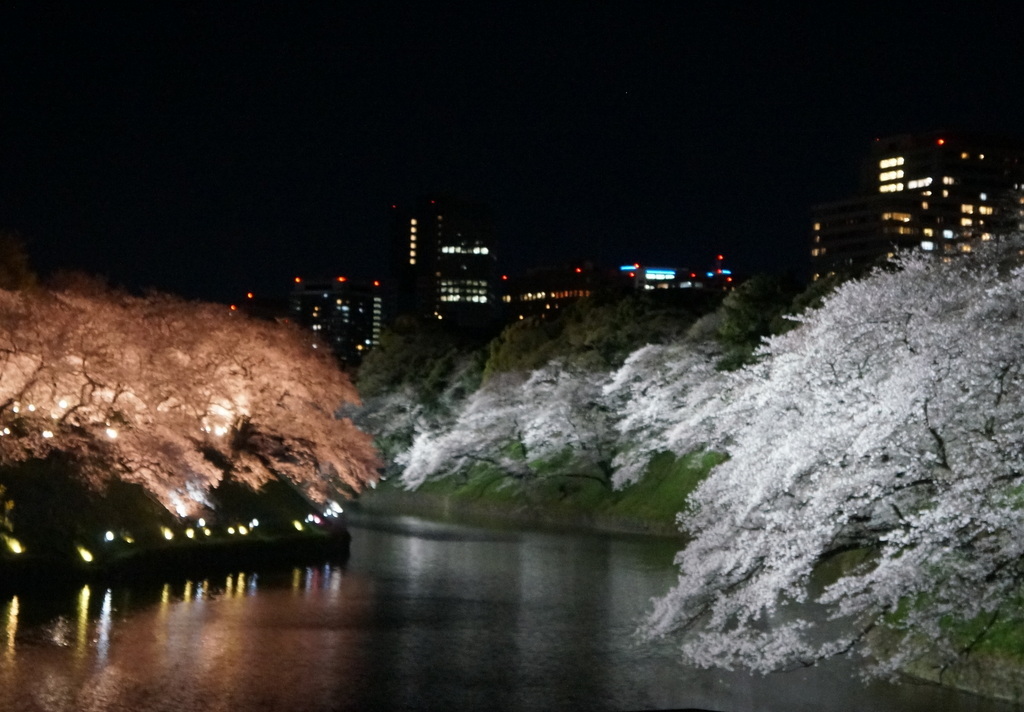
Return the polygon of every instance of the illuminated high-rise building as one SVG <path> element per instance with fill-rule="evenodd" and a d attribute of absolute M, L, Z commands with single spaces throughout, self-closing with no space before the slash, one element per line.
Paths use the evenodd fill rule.
<path fill-rule="evenodd" d="M 331 349 L 342 363 L 353 366 L 358 365 L 365 354 L 379 343 L 382 328 L 387 316 L 388 300 L 384 289 L 378 281 L 351 280 L 344 277 L 318 280 L 307 280 L 296 276 L 289 300 L 290 318 L 319 337 L 318 341 Z"/>
<path fill-rule="evenodd" d="M 461 328 L 487 328 L 499 319 L 500 305 L 498 300 L 496 242 L 492 215 L 487 206 L 452 196 L 440 195 L 426 198 L 409 208 L 394 206 L 393 249 L 400 312 L 417 314 L 426 318 L 442 320 Z"/>
<path fill-rule="evenodd" d="M 876 261 L 902 248 L 918 248 L 946 256 L 967 252 L 978 242 L 993 239 L 998 233 L 1011 201 L 1019 200 L 1015 195 L 1024 185 L 1024 141 L 975 133 L 949 131 L 876 139 L 863 168 L 859 193 L 848 199 L 815 206 L 812 210 L 811 265 L 814 278 Z"/>

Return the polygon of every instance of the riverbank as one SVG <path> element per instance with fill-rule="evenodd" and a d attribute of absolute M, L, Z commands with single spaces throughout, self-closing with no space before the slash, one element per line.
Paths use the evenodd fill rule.
<path fill-rule="evenodd" d="M 86 485 L 73 469 L 58 461 L 36 461 L 0 471 L 0 590 L 73 584 L 86 580 L 109 580 L 189 576 L 267 564 L 324 560 L 345 561 L 350 538 L 342 518 L 324 515 L 284 480 L 269 481 L 257 492 L 227 477 L 190 516 L 176 516 L 159 503 L 141 485 L 115 480 L 100 488 Z"/>
<path fill-rule="evenodd" d="M 0 561 L 0 593 L 78 585 L 84 582 L 120 583 L 146 580 L 163 581 L 285 564 L 298 565 L 328 561 L 343 564 L 348 560 L 351 537 L 346 528 L 337 527 L 329 531 L 318 531 L 284 537 L 266 538 L 257 537 L 183 543 L 159 547 L 143 547 L 129 554 L 88 561 L 42 556 L 3 557 Z"/>
<path fill-rule="evenodd" d="M 479 467 L 470 472 L 428 482 L 415 490 L 407 490 L 394 480 L 381 482 L 377 488 L 362 493 L 352 505 L 365 512 L 387 514 L 409 514 L 443 520 L 478 521 L 482 523 L 500 522 L 540 528 L 582 529 L 685 539 L 676 520 L 678 512 L 685 512 L 687 497 L 712 468 L 723 460 L 720 454 L 704 452 L 679 457 L 666 453 L 654 458 L 641 482 L 613 491 L 608 484 L 593 477 L 552 474 L 531 478 L 512 478 L 491 468 Z"/>

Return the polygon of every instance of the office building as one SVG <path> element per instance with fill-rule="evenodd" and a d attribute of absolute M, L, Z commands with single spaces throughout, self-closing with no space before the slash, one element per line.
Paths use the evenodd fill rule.
<path fill-rule="evenodd" d="M 905 248 L 917 248 L 947 256 L 969 252 L 976 243 L 997 237 L 1011 196 L 1024 185 L 1024 141 L 967 132 L 940 131 L 923 134 L 895 136 L 874 141 L 863 168 L 858 194 L 847 199 L 815 206 L 812 210 L 811 265 L 814 278 L 867 265 Z"/>
<path fill-rule="evenodd" d="M 308 280 L 296 276 L 289 300 L 290 318 L 319 337 L 319 343 L 328 346 L 343 364 L 357 366 L 368 351 L 379 344 L 381 331 L 388 316 L 388 301 L 385 290 L 378 281 L 361 281 L 338 277 L 331 279 Z"/>
<path fill-rule="evenodd" d="M 485 205 L 449 195 L 439 195 L 426 198 L 409 207 L 393 206 L 394 218 L 392 239 L 399 312 L 416 314 L 425 318 L 443 320 L 458 328 L 487 328 L 496 323 L 500 315 L 495 231 L 491 212 Z"/>

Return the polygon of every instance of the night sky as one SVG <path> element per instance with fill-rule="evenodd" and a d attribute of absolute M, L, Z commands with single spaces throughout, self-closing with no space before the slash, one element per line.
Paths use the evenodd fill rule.
<path fill-rule="evenodd" d="M 874 136 L 957 127 L 1024 136 L 1024 11 L 985 2 L 888 3 L 884 12 L 867 3 L 710 3 L 695 9 L 681 2 L 526 3 L 456 5 L 367 3 L 44 3 L 8 1 L 0 11 L 0 228 L 21 233 L 36 270 L 82 269 L 133 289 L 152 287 L 194 298 L 232 301 L 248 290 L 285 294 L 294 275 L 385 276 L 390 207 L 435 191 L 454 191 L 490 203 L 496 213 L 501 271 L 516 274 L 531 266 L 581 259 L 701 267 L 722 251 L 731 267 L 745 271 L 806 272 L 810 205 L 847 196 L 856 185 L 860 161 Z"/>

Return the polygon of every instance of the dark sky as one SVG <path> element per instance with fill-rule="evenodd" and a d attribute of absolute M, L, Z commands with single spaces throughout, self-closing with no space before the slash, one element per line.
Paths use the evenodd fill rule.
<path fill-rule="evenodd" d="M 497 215 L 502 271 L 516 273 L 532 265 L 584 258 L 701 267 L 722 251 L 732 267 L 747 271 L 805 270 L 809 206 L 847 195 L 855 186 L 860 161 L 874 136 L 957 127 L 1024 135 L 1024 12 L 984 2 L 887 3 L 883 12 L 870 3 L 727 3 L 563 2 L 456 5 L 329 2 L 71 3 L 62 6 L 8 0 L 0 12 L 0 228 L 21 233 L 37 269 L 79 268 L 133 288 L 148 287 L 227 302 L 248 290 L 285 293 L 293 275 L 384 276 L 389 207 L 437 190 L 457 191 L 490 203 Z"/>

